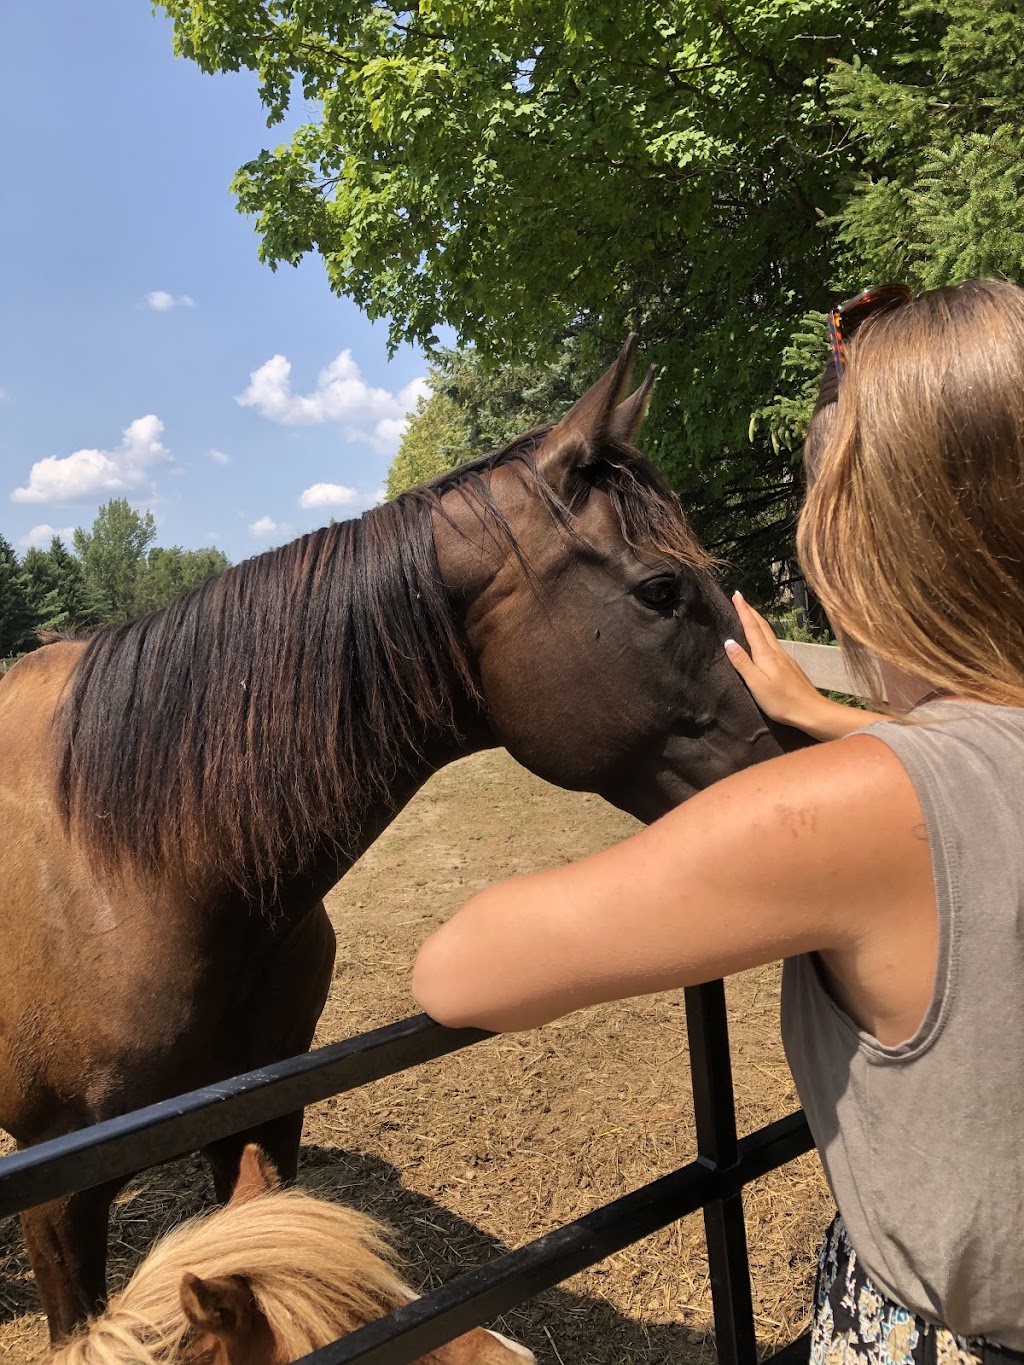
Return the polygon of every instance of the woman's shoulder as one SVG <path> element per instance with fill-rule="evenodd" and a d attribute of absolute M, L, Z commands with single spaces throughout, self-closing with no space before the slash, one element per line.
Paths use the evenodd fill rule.
<path fill-rule="evenodd" d="M 803 898 L 820 913 L 823 894 L 855 907 L 893 892 L 917 864 L 922 844 L 922 809 L 914 783 L 902 758 L 873 732 L 863 731 L 848 737 L 789 753 L 736 773 L 695 796 L 669 820 L 677 836 L 685 838 L 690 857 L 739 890 L 739 883 L 756 883 L 761 895 Z"/>
<path fill-rule="evenodd" d="M 1024 709 L 972 700 L 940 698 L 915 709 L 906 719 L 874 724 L 859 733 L 881 742 L 900 759 L 918 790 L 937 791 L 946 788 L 962 796 L 970 789 L 981 795 L 993 785 L 1024 790 Z"/>

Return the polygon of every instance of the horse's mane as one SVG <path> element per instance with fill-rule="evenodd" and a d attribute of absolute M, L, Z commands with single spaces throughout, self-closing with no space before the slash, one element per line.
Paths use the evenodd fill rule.
<path fill-rule="evenodd" d="M 98 630 L 84 645 L 58 714 L 58 803 L 62 814 L 101 866 L 112 870 L 124 859 L 146 873 L 173 866 L 189 877 L 217 873 L 249 892 L 306 869 L 326 846 L 339 855 L 354 854 L 368 803 L 388 800 L 397 779 L 410 770 L 428 734 L 456 733 L 459 703 L 481 703 L 473 668 L 438 569 L 431 521 L 446 495 L 456 491 L 472 505 L 507 551 L 525 560 L 514 532 L 491 493 L 488 474 L 511 464 L 571 535 L 577 508 L 595 486 L 608 494 L 627 542 L 699 568 L 708 564 L 674 495 L 651 464 L 629 446 L 609 445 L 580 473 L 573 496 L 563 503 L 538 474 L 533 456 L 547 426 L 348 522 L 336 524 L 233 567 L 149 616 Z"/>
<path fill-rule="evenodd" d="M 106 1310 L 51 1356 L 46 1365 L 170 1365 L 179 1359 L 190 1329 L 179 1300 L 182 1280 L 187 1271 L 204 1279 L 241 1275 L 250 1283 L 253 1297 L 290 1361 L 327 1344 L 409 1300 L 412 1295 L 397 1274 L 386 1231 L 371 1218 L 339 1204 L 293 1189 L 261 1195 L 186 1222 L 160 1240 L 149 1252 L 125 1287 L 111 1297 Z"/>

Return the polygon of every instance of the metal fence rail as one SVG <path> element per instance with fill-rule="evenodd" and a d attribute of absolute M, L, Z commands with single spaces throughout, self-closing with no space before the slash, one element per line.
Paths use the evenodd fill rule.
<path fill-rule="evenodd" d="M 455 1051 L 493 1035 L 476 1029 L 447 1030 L 423 1014 L 226 1080 L 53 1139 L 0 1160 L 0 1216 L 155 1166 L 192 1152 L 213 1141 Z"/>
<path fill-rule="evenodd" d="M 435 1292 L 306 1357 L 306 1365 L 404 1365 L 684 1215 L 704 1208 L 719 1365 L 755 1365 L 757 1356 L 742 1206 L 742 1186 L 810 1149 L 812 1139 L 800 1112 L 737 1139 L 723 983 L 714 982 L 685 992 L 698 1146 L 696 1161 L 522 1247 L 453 1280 Z M 0 1159 L 0 1216 L 169 1161 L 219 1138 L 469 1046 L 492 1035 L 476 1030 L 448 1030 L 423 1015 L 164 1101 Z M 805 1342 L 797 1342 L 784 1353 L 788 1359 L 806 1358 Z"/>

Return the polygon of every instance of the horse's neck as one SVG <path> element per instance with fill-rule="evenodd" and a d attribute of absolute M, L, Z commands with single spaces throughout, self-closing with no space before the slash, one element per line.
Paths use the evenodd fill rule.
<path fill-rule="evenodd" d="M 453 761 L 494 746 L 497 742 L 478 709 L 467 700 L 464 715 L 458 718 L 458 731 L 455 735 L 449 730 L 426 737 L 419 754 L 392 783 L 387 799 L 368 803 L 355 827 L 350 826 L 343 852 L 329 833 L 308 874 L 292 880 L 286 896 L 297 904 L 307 904 L 320 898 L 343 876 L 394 820 L 432 776 Z"/>

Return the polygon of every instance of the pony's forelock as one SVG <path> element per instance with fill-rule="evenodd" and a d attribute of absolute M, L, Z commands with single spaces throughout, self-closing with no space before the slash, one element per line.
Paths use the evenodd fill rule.
<path fill-rule="evenodd" d="M 241 1204 L 232 1204 L 183 1224 L 158 1242 L 122 1290 L 111 1297 L 107 1310 L 51 1356 L 48 1365 L 173 1365 L 187 1344 L 190 1328 L 180 1304 L 180 1286 L 186 1271 L 205 1279 L 241 1275 L 250 1283 L 253 1297 L 289 1360 L 301 1357 L 410 1300 L 411 1292 L 398 1275 L 388 1233 L 372 1217 L 293 1189 L 264 1195 Z"/>

